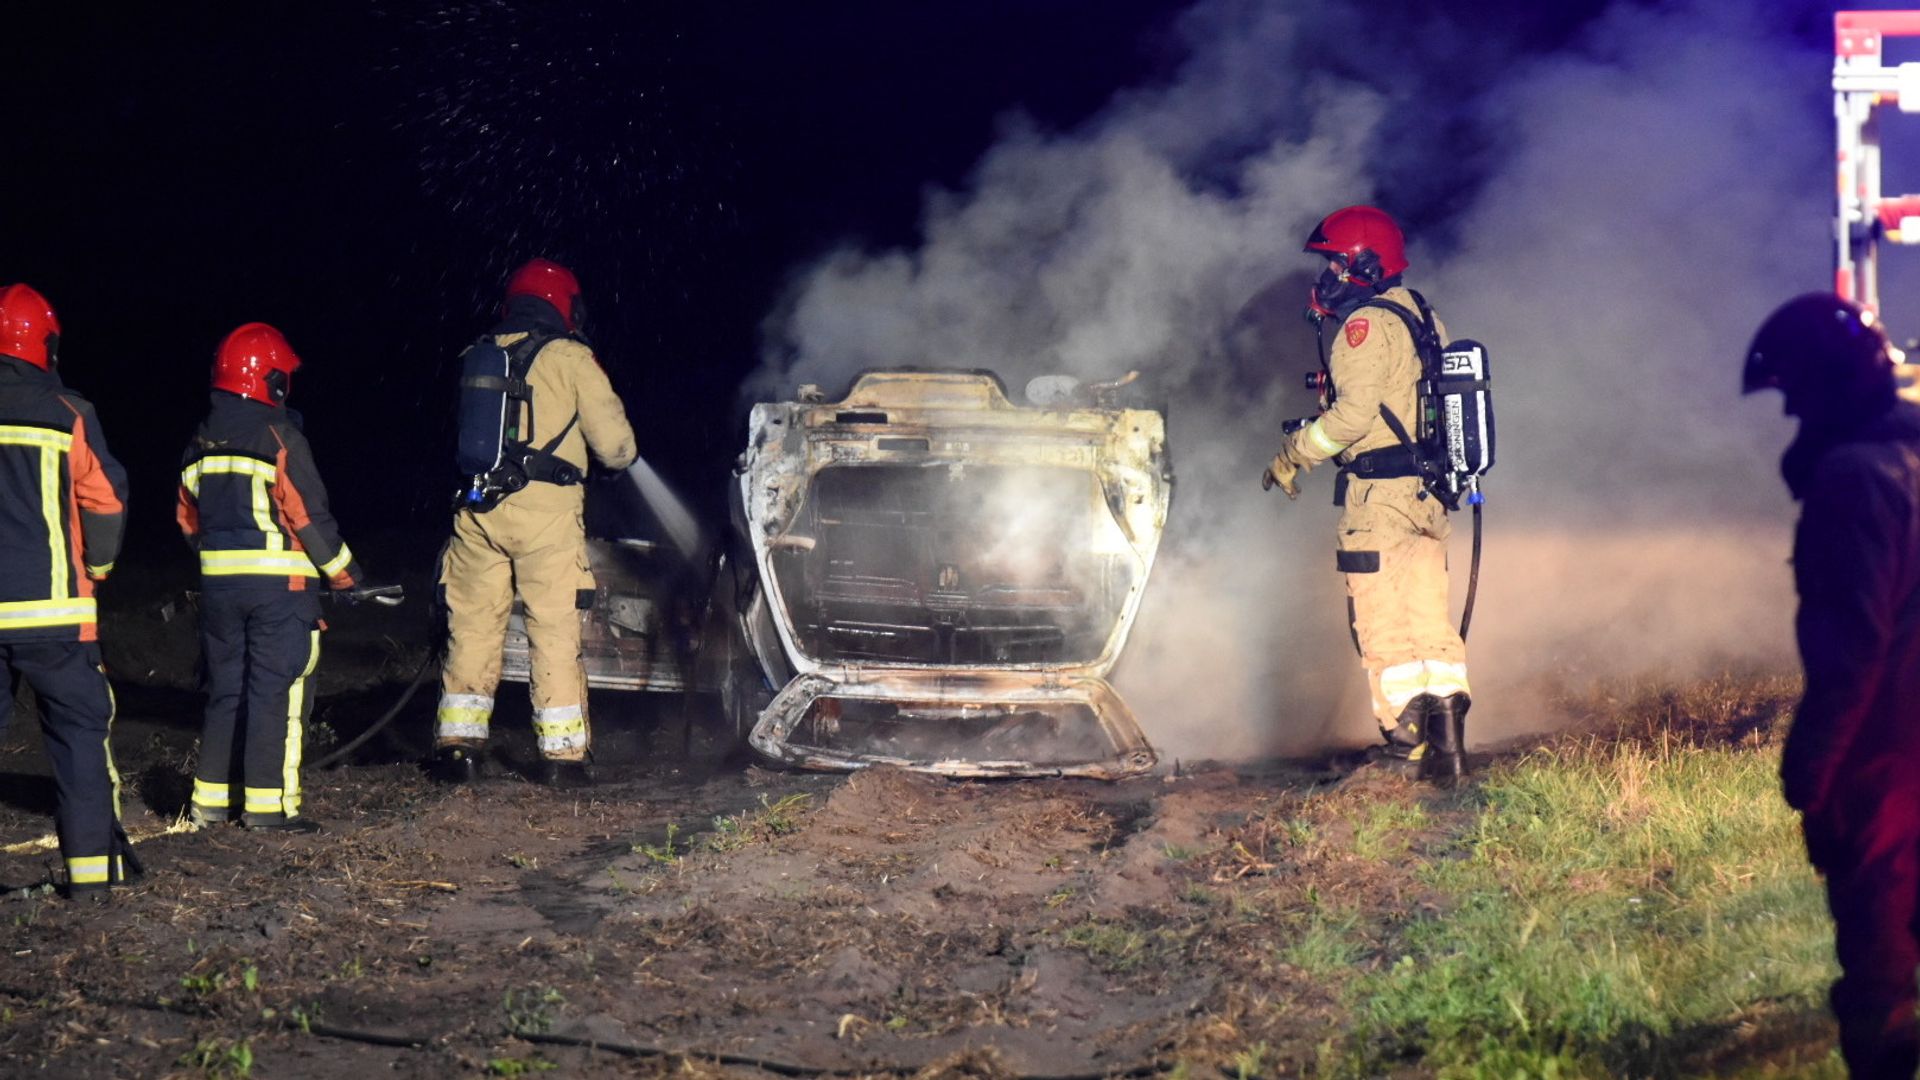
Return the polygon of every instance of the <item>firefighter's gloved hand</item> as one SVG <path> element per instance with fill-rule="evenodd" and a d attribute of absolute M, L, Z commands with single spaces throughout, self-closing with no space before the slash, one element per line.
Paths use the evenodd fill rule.
<path fill-rule="evenodd" d="M 1298 467 L 1283 454 L 1277 454 L 1262 475 L 1261 481 L 1263 490 L 1269 491 L 1277 485 L 1284 491 L 1290 500 L 1297 499 L 1300 490 L 1297 481 Z"/>
<path fill-rule="evenodd" d="M 384 607 L 398 606 L 404 600 L 404 587 L 399 584 L 381 585 L 367 584 L 353 587 L 345 591 L 345 597 L 350 603 L 357 604 L 368 602 Z"/>

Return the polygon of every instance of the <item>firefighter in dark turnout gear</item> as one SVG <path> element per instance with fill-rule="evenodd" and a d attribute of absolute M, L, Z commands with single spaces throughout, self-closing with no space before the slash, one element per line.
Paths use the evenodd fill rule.
<path fill-rule="evenodd" d="M 1336 566 L 1346 577 L 1352 633 L 1366 672 L 1374 713 L 1385 738 L 1375 760 L 1391 769 L 1449 783 L 1464 771 L 1464 720 L 1470 705 L 1464 642 L 1449 617 L 1446 545 L 1451 530 L 1446 510 L 1426 492 L 1411 452 L 1385 415 L 1389 411 L 1408 432 L 1417 424 L 1423 367 L 1411 326 L 1388 310 L 1364 306 L 1376 297 L 1417 313 L 1419 305 L 1401 280 L 1407 265 L 1402 232 L 1390 216 L 1374 207 L 1358 206 L 1335 211 L 1316 227 L 1303 249 L 1329 260 L 1310 296 L 1310 312 L 1339 326 L 1328 364 L 1333 403 L 1286 441 L 1263 476 L 1263 487 L 1281 486 L 1290 498 L 1298 495 L 1296 475 L 1332 457 L 1340 465 L 1334 500 L 1341 508 Z"/>
<path fill-rule="evenodd" d="M 90 403 L 65 387 L 56 372 L 60 324 L 46 300 L 25 284 L 0 288 L 0 663 L 29 684 L 38 699 L 46 748 L 52 762 L 57 791 L 57 832 L 70 895 L 102 894 L 141 870 L 118 820 L 118 781 L 109 744 L 114 705 L 98 647 L 94 587 L 111 572 L 122 539 L 126 488 L 124 470 L 110 454 Z M 0 694 L 0 730 L 9 720 L 13 694 Z"/>
<path fill-rule="evenodd" d="M 1799 605 L 1795 628 L 1806 679 L 1781 760 L 1784 795 L 1801 813 L 1810 860 L 1825 876 L 1842 975 L 1830 992 L 1844 1056 L 1853 1077 L 1913 1077 L 1920 1062 L 1920 1034 L 1915 1027 L 1916 971 L 1920 969 L 1920 407 L 1898 398 L 1891 346 L 1872 312 L 1830 293 L 1798 296 L 1764 322 L 1747 354 L 1743 390 L 1783 390 L 1786 413 L 1800 419 L 1800 432 L 1783 457 L 1782 475 L 1803 511 L 1795 534 L 1793 562 Z"/>
<path fill-rule="evenodd" d="M 302 814 L 301 757 L 305 723 L 313 706 L 309 678 L 318 662 L 322 626 L 317 589 L 353 590 L 364 579 L 329 510 L 327 497 L 297 414 L 283 406 L 300 360 L 276 328 L 251 322 L 228 334 L 215 355 L 209 412 L 185 453 L 178 495 L 177 521 L 198 553 L 201 571 L 200 619 L 208 698 L 190 813 L 201 825 L 239 819 L 250 828 L 310 832 L 320 827 Z"/>

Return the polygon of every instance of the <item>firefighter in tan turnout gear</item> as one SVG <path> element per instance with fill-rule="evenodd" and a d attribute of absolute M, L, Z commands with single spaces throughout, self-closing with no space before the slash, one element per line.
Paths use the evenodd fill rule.
<path fill-rule="evenodd" d="M 1407 266 L 1401 230 L 1389 215 L 1373 207 L 1355 206 L 1333 212 L 1316 227 L 1303 249 L 1329 260 L 1312 290 L 1310 311 L 1316 320 L 1333 319 L 1338 327 L 1327 364 L 1322 413 L 1290 435 L 1262 478 L 1264 487 L 1282 486 L 1290 498 L 1298 496 L 1297 475 L 1332 457 L 1338 464 L 1334 503 L 1344 508 L 1338 526 L 1337 568 L 1345 574 L 1352 631 L 1365 668 L 1373 709 L 1386 740 L 1374 760 L 1394 770 L 1447 783 L 1464 771 L 1464 720 L 1470 704 L 1464 641 L 1449 619 L 1446 545 L 1450 532 L 1447 511 L 1424 490 L 1410 445 L 1394 427 L 1410 433 L 1418 420 L 1423 369 L 1412 326 L 1389 308 L 1365 305 L 1383 300 L 1415 313 L 1423 307 L 1400 278 Z"/>
<path fill-rule="evenodd" d="M 589 783 L 586 684 L 581 658 L 581 619 L 595 588 L 585 545 L 583 480 L 589 452 L 604 468 L 623 469 L 637 458 L 635 439 L 621 403 L 590 347 L 579 336 L 583 308 L 578 281 L 565 267 L 537 258 L 518 269 L 507 282 L 501 322 L 463 354 L 460 467 L 471 483 L 460 499 L 440 575 L 449 613 L 451 639 L 444 667 L 431 773 L 452 783 L 478 776 L 502 668 L 504 640 L 516 587 L 523 605 L 530 650 L 533 721 L 545 782 L 563 787 Z"/>

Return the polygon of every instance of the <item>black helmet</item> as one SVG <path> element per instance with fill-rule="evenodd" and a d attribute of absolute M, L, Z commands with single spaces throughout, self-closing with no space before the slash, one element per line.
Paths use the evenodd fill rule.
<path fill-rule="evenodd" d="M 1832 293 L 1807 293 L 1784 303 L 1763 322 L 1747 351 L 1742 380 L 1743 394 L 1770 388 L 1781 389 L 1788 399 L 1788 412 L 1804 416 L 1818 416 L 1884 399 L 1893 389 L 1894 352 L 1874 311 Z"/>

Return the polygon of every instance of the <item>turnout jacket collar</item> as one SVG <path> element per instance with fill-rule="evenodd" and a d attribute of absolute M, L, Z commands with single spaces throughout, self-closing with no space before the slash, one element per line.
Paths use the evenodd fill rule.
<path fill-rule="evenodd" d="M 1920 442 L 1920 406 L 1901 402 L 1889 392 L 1885 401 L 1864 409 L 1860 418 L 1851 421 L 1822 423 L 1803 421 L 1799 433 L 1783 455 L 1780 472 L 1794 499 L 1802 502 L 1807 496 L 1821 462 L 1831 451 L 1846 444 L 1901 441 Z"/>
<path fill-rule="evenodd" d="M 578 331 L 570 331 L 557 309 L 551 304 L 537 296 L 514 296 L 508 303 L 504 318 L 488 332 L 492 336 L 499 337 L 523 333 L 546 337 L 572 337 L 585 341 Z"/>
<path fill-rule="evenodd" d="M 55 371 L 44 369 L 13 356 L 0 354 L 0 382 L 30 384 L 65 390 L 64 384 Z"/>

